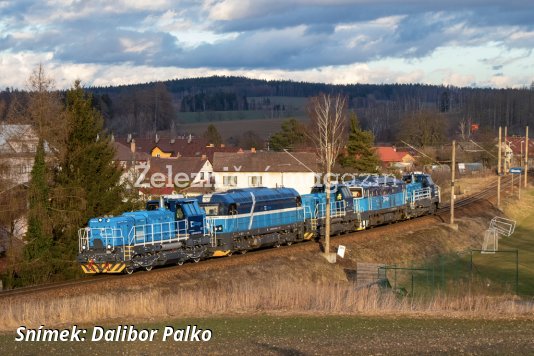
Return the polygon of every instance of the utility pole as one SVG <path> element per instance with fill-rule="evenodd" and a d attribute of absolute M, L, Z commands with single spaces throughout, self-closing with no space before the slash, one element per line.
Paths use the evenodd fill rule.
<path fill-rule="evenodd" d="M 500 126 L 499 128 L 498 149 L 498 164 L 497 171 L 498 175 L 497 184 L 497 207 L 500 208 L 501 206 L 501 154 L 502 146 L 501 142 L 502 138 L 502 130 Z"/>
<path fill-rule="evenodd" d="M 456 155 L 455 148 L 456 142 L 454 139 L 452 142 L 452 157 L 451 178 L 451 189 L 450 210 L 450 225 L 454 225 L 454 211 L 455 191 L 455 175 L 456 159 Z"/>
<path fill-rule="evenodd" d="M 521 176 L 521 172 L 519 173 L 518 188 L 518 200 L 522 199 L 521 198 L 521 185 L 522 181 Z"/>
<path fill-rule="evenodd" d="M 327 168 L 325 186 L 326 201 L 325 214 L 325 225 L 324 223 L 325 231 L 325 242 L 324 251 L 327 256 L 330 252 L 330 237 L 331 227 L 330 223 L 331 219 L 331 189 L 332 191 L 331 182 L 331 165 L 328 161 Z M 328 143 L 326 148 L 328 157 L 331 157 L 331 152 L 332 148 L 330 143 Z"/>
<path fill-rule="evenodd" d="M 528 136 L 529 134 L 528 130 L 528 126 L 526 126 L 525 149 L 525 153 L 524 170 L 524 187 L 527 188 L 528 180 L 528 154 L 529 140 Z"/>
<path fill-rule="evenodd" d="M 508 155 L 507 149 L 505 149 L 504 156 L 504 161 L 502 162 L 503 164 L 504 170 L 503 172 L 505 176 L 508 174 L 508 158 L 507 153 Z M 507 126 L 505 126 L 504 131 L 504 138 L 505 148 L 507 148 Z"/>

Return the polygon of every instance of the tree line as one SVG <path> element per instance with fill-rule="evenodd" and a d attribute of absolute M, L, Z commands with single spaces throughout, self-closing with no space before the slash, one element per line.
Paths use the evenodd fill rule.
<path fill-rule="evenodd" d="M 361 84 L 339 85 L 286 81 L 269 81 L 238 77 L 212 76 L 214 77 L 179 79 L 160 82 L 108 87 L 86 88 L 93 96 L 93 104 L 102 113 L 107 128 L 117 134 L 135 133 L 149 135 L 161 130 L 179 131 L 180 112 L 258 110 L 258 102 L 252 97 L 312 97 L 322 93 L 341 93 L 347 96 L 347 107 L 357 113 L 363 128 L 371 130 L 378 141 L 393 141 L 403 126 L 401 122 L 404 118 L 423 111 L 441 113 L 446 136 L 450 137 L 457 133 L 459 124 L 468 121 L 478 124 L 484 129 L 495 131 L 498 126 L 508 126 L 510 133 L 521 133 L 526 124 L 534 125 L 534 86 L 515 89 L 467 88 L 418 84 Z M 0 92 L 0 119 L 7 119 L 14 108 L 14 103 L 27 101 L 27 92 L 7 89 Z M 284 110 L 279 104 L 272 102 L 270 110 Z M 260 110 L 267 109 L 263 101 Z"/>

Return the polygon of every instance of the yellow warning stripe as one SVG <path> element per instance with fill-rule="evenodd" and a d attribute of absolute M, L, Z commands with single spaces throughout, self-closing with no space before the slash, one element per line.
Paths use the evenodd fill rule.
<path fill-rule="evenodd" d="M 105 273 L 120 273 L 126 268 L 126 264 L 122 262 L 117 263 L 112 263 L 90 264 L 82 264 L 81 267 L 84 273 L 88 274 Z"/>
<path fill-rule="evenodd" d="M 215 257 L 221 257 L 226 256 L 232 251 L 230 250 L 223 251 L 221 250 L 216 250 L 213 254 L 212 256 Z"/>
<path fill-rule="evenodd" d="M 314 233 L 312 232 L 307 232 L 305 233 L 304 234 L 304 240 L 309 240 L 313 237 Z"/>

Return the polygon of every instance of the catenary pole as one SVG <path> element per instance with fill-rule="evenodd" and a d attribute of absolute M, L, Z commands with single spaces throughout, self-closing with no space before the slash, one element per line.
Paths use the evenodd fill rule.
<path fill-rule="evenodd" d="M 456 158 L 456 152 L 455 145 L 456 147 L 456 142 L 454 139 L 452 142 L 452 157 L 451 178 L 451 189 L 450 210 L 450 224 L 453 225 L 454 223 L 454 211 L 455 191 L 455 180 Z"/>
<path fill-rule="evenodd" d="M 502 138 L 502 129 L 503 128 L 499 127 L 498 149 L 498 164 L 497 171 L 498 175 L 497 184 L 497 207 L 500 208 L 501 204 L 501 156 L 502 146 L 501 142 Z"/>
<path fill-rule="evenodd" d="M 526 126 L 525 146 L 525 151 L 524 170 L 524 186 L 526 189 L 528 182 L 528 158 L 529 138 L 529 133 L 528 126 Z"/>

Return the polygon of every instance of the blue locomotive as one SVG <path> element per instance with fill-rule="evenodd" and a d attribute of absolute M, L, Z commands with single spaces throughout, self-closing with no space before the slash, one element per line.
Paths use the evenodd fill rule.
<path fill-rule="evenodd" d="M 262 247 L 278 247 L 283 244 L 290 245 L 295 242 L 321 238 L 324 234 L 326 211 L 326 194 L 330 194 L 331 234 L 342 234 L 435 212 L 440 202 L 440 190 L 428 174 L 415 172 L 405 175 L 402 180 L 380 177 L 364 176 L 349 182 L 333 184 L 327 193 L 324 186 L 314 187 L 310 194 L 299 195 L 293 188 L 257 188 L 235 189 L 226 192 L 204 195 L 195 199 L 179 198 L 165 198 L 148 202 L 145 210 L 125 213 L 116 217 L 104 217 L 91 219 L 86 228 L 79 230 L 79 250 L 78 261 L 85 273 L 119 273 L 124 271 L 131 273 L 136 269 L 142 268 L 149 270 L 156 266 L 170 264 L 181 264 L 189 260 L 197 262 L 204 258 L 232 255 L 235 251 L 245 253 L 250 250 Z"/>

